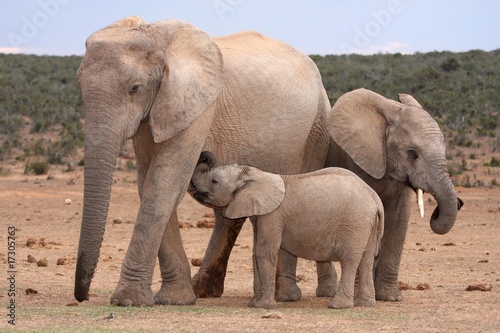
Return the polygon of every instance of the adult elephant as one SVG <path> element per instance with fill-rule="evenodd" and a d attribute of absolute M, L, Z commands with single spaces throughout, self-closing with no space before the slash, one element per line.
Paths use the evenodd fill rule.
<path fill-rule="evenodd" d="M 385 211 L 384 234 L 375 269 L 375 287 L 377 300 L 401 301 L 403 297 L 398 287 L 398 276 L 402 252 L 409 221 L 411 206 L 411 198 L 414 192 L 426 192 L 433 195 L 438 204 L 430 219 L 431 229 L 438 234 L 445 234 L 453 227 L 459 210 L 464 203 L 457 197 L 446 166 L 445 142 L 440 127 L 411 95 L 399 94 L 400 103 L 365 89 L 358 89 L 341 96 L 327 115 L 328 128 L 332 138 L 326 165 L 346 168 L 356 173 L 375 190 L 383 202 Z M 301 294 L 295 279 L 296 258 L 282 251 L 277 283 L 278 288 L 276 298 L 280 300 L 298 300 Z M 317 296 L 330 296 L 329 286 L 336 281 L 334 273 L 326 263 L 318 267 L 318 287 L 316 292 Z M 208 274 L 200 269 L 193 282 L 198 295 L 210 297 L 219 295 L 211 292 L 216 288 L 204 289 L 204 282 L 212 280 L 200 274 Z M 208 247 L 230 251 L 232 244 L 227 242 L 229 237 L 219 234 L 217 240 L 210 240 L 219 245 Z M 218 280 L 218 291 L 222 290 L 223 280 Z M 220 264 L 212 263 L 203 264 L 220 267 Z"/>
<path fill-rule="evenodd" d="M 234 163 L 249 164 L 270 172 L 285 174 L 308 172 L 323 167 L 327 156 L 330 137 L 326 128 L 326 112 L 331 108 L 317 68 L 309 58 L 287 45 L 254 32 L 246 32 L 220 38 L 212 38 L 192 25 L 179 21 L 163 21 L 150 25 L 134 16 L 116 22 L 90 36 L 86 43 L 86 53 L 77 73 L 85 109 L 85 156 L 83 213 L 75 279 L 74 297 L 79 301 L 88 300 L 90 284 L 96 268 L 108 213 L 115 164 L 125 140 L 132 137 L 136 156 L 140 205 L 129 247 L 124 260 L 118 285 L 110 300 L 116 305 L 193 304 L 196 300 L 191 283 L 190 267 L 183 248 L 177 222 L 176 208 L 184 195 L 201 151 L 206 150 L 214 152 L 222 164 Z M 220 213 L 216 213 L 216 233 L 228 235 L 226 241 L 232 245 L 245 219 L 232 223 L 230 231 Z M 224 278 L 226 266 L 204 264 L 204 286 L 210 288 Z M 154 297 L 150 285 L 157 256 L 163 281 L 160 291 Z M 209 263 L 211 253 L 227 264 L 229 252 L 219 246 L 205 256 Z"/>

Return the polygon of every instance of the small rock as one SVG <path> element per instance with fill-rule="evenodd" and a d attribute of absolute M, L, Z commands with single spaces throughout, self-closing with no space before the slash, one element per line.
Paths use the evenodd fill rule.
<path fill-rule="evenodd" d="M 59 258 L 57 261 L 56 265 L 65 265 L 67 261 L 66 258 Z"/>
<path fill-rule="evenodd" d="M 215 224 L 215 222 L 207 219 L 205 219 L 197 222 L 197 227 L 200 228 L 214 228 Z"/>
<path fill-rule="evenodd" d="M 414 288 L 410 285 L 407 283 L 400 281 L 398 281 L 398 284 L 399 290 L 414 290 Z"/>
<path fill-rule="evenodd" d="M 67 306 L 78 306 L 78 303 L 76 302 L 71 302 L 66 305 Z"/>
<path fill-rule="evenodd" d="M 450 242 L 442 244 L 442 246 L 456 246 L 453 242 Z"/>
<path fill-rule="evenodd" d="M 48 266 L 48 262 L 47 259 L 43 258 L 45 259 L 41 259 L 37 262 L 37 266 L 40 267 L 46 267 Z"/>
<path fill-rule="evenodd" d="M 299 282 L 308 282 L 309 280 L 309 278 L 307 276 L 300 274 L 296 276 L 296 281 Z"/>
<path fill-rule="evenodd" d="M 112 223 L 115 224 L 121 224 L 122 222 L 121 218 L 116 218 L 114 219 L 113 219 Z"/>
<path fill-rule="evenodd" d="M 28 263 L 36 263 L 37 261 L 35 257 L 31 255 L 28 255 L 27 259 Z"/>
<path fill-rule="evenodd" d="M 38 243 L 41 247 L 45 247 L 46 245 L 45 238 L 40 238 L 38 242 Z"/>
<path fill-rule="evenodd" d="M 473 285 L 470 285 L 464 290 L 469 291 L 491 291 L 492 289 L 492 285 L 490 284 L 477 284 Z"/>
<path fill-rule="evenodd" d="M 27 288 L 25 291 L 26 295 L 37 294 L 38 294 L 38 291 L 31 288 Z"/>
<path fill-rule="evenodd" d="M 34 247 L 36 245 L 37 241 L 35 238 L 31 237 L 29 238 L 28 238 L 26 242 L 26 246 L 32 248 L 30 247 Z"/>
<path fill-rule="evenodd" d="M 279 312 L 271 312 L 266 314 L 265 314 L 260 318 L 267 319 L 282 319 L 282 314 Z"/>
<path fill-rule="evenodd" d="M 72 200 L 68 198 L 66 200 L 65 198 L 65 203 L 66 205 L 70 205 L 72 202 Z"/>
<path fill-rule="evenodd" d="M 186 228 L 193 228 L 193 224 L 188 222 L 179 222 L 179 228 L 183 229 Z"/>
<path fill-rule="evenodd" d="M 418 285 L 414 288 L 417 290 L 421 290 L 419 291 L 425 290 L 429 290 L 431 289 L 429 285 L 430 284 L 424 283 Z"/>
<path fill-rule="evenodd" d="M 192 259 L 191 260 L 191 264 L 196 267 L 200 267 L 202 264 L 202 262 L 203 260 L 199 258 L 194 258 Z"/>

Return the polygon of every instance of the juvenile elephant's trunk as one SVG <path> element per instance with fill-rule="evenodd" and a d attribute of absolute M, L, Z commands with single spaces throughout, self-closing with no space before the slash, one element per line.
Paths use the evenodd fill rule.
<path fill-rule="evenodd" d="M 109 206 L 114 167 L 121 148 L 121 144 L 117 143 L 118 140 L 90 134 L 86 130 L 84 160 L 85 164 L 84 169 L 84 197 L 82 221 L 75 277 L 75 286 L 74 293 L 76 300 L 81 301 L 88 300 L 90 284 L 92 280 L 97 263 L 105 229 Z"/>
<path fill-rule="evenodd" d="M 431 217 L 430 222 L 431 229 L 438 234 L 445 234 L 451 230 L 454 225 L 458 211 L 463 206 L 463 201 L 457 197 L 450 178 L 448 176 L 440 182 L 436 183 L 440 185 L 436 189 L 435 193 L 432 193 L 438 204 Z"/>

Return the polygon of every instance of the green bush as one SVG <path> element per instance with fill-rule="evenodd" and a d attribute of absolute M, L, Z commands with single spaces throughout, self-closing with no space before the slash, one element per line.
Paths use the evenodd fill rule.
<path fill-rule="evenodd" d="M 498 159 L 493 156 L 494 157 L 492 157 L 490 162 L 484 164 L 484 166 L 491 167 L 500 167 L 500 159 Z"/>
<path fill-rule="evenodd" d="M 49 163 L 45 161 L 38 160 L 34 161 L 27 160 L 25 167 L 24 174 L 28 175 L 33 173 L 37 175 L 47 174 L 49 169 Z"/>

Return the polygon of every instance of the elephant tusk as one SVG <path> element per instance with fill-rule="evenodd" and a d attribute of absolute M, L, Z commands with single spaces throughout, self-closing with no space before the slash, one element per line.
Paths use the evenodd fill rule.
<path fill-rule="evenodd" d="M 417 189 L 417 202 L 418 208 L 421 218 L 425 217 L 424 216 L 424 207 L 423 196 L 423 192 L 421 189 Z"/>

